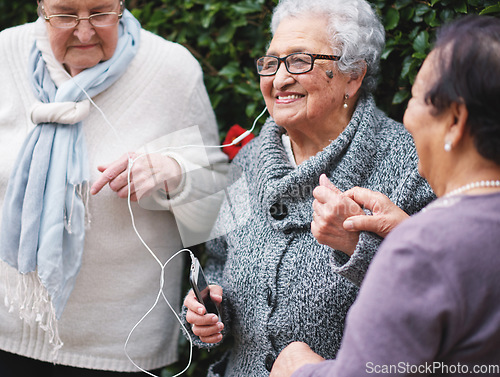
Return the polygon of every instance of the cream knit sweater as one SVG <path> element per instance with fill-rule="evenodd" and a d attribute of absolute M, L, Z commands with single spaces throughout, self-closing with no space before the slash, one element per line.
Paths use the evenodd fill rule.
<path fill-rule="evenodd" d="M 124 344 L 133 327 L 154 304 L 160 285 L 160 265 L 141 243 L 133 230 L 126 200 L 119 198 L 106 186 L 100 193 L 90 199 L 91 228 L 87 231 L 82 266 L 72 294 L 59 322 L 59 333 L 64 345 L 58 352 L 56 363 L 85 368 L 122 371 L 138 371 L 124 353 Z M 112 128 L 104 120 L 103 116 L 93 107 L 84 123 L 92 183 L 100 176 L 96 166 L 114 161 L 125 153 L 146 147 L 150 151 L 168 146 L 193 144 L 218 145 L 216 121 L 203 82 L 202 72 L 199 65 L 185 48 L 142 30 L 140 49 L 124 76 L 110 88 L 93 99 L 111 122 Z M 132 203 L 136 226 L 142 237 L 162 263 L 184 246 L 192 245 L 198 241 L 187 229 L 204 227 L 206 218 L 213 217 L 213 209 L 208 205 L 192 201 L 207 196 L 206 175 L 214 172 L 202 167 L 212 163 L 225 163 L 225 158 L 219 149 L 187 148 L 163 151 L 177 159 L 185 171 L 196 174 L 186 174 L 183 190 L 169 200 L 159 192 L 142 206 Z M 30 109 L 35 101 L 28 77 L 28 55 L 33 43 L 34 24 L 27 24 L 0 32 L 0 207 L 3 202 L 9 176 L 19 150 L 27 134 L 34 126 L 30 119 Z M 176 361 L 179 324 L 165 302 L 161 301 L 134 331 L 127 346 L 128 354 L 142 369 L 154 369 Z M 0 349 L 43 361 L 53 361 L 47 334 L 36 326 L 29 326 L 20 319 L 16 311 L 9 313 L 7 307 L 0 305 Z M 180 306 L 182 274 L 183 254 L 172 260 L 164 271 L 166 280 L 164 291 L 171 305 L 178 311 Z M 4 264 L 0 270 L 0 299 L 6 295 L 5 279 L 15 272 Z M 181 238 L 177 224 L 185 226 Z"/>

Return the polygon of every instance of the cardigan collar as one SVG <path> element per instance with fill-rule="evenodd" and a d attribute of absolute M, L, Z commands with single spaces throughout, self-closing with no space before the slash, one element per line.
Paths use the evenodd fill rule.
<path fill-rule="evenodd" d="M 268 208 L 274 204 L 285 201 L 297 201 L 309 206 L 313 201 L 312 190 L 319 184 L 319 178 L 324 172 L 340 190 L 344 191 L 352 187 L 362 185 L 371 169 L 376 152 L 375 135 L 376 122 L 375 117 L 375 103 L 371 95 L 359 98 L 356 109 L 349 123 L 343 132 L 324 149 L 301 164 L 296 169 L 290 162 L 281 138 L 285 131 L 282 127 L 276 124 L 272 118 L 268 119 L 263 127 L 259 136 L 260 140 L 257 165 L 257 181 L 259 185 L 258 190 L 261 204 Z M 311 222 L 312 207 L 305 215 L 297 221 L 302 224 Z M 343 178 L 336 182 L 336 176 Z"/>

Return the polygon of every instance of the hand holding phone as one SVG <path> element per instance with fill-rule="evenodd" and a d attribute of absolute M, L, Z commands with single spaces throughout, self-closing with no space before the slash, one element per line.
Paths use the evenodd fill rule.
<path fill-rule="evenodd" d="M 193 257 L 190 272 L 190 283 L 193 289 L 195 295 L 197 299 L 201 304 L 205 306 L 207 313 L 211 313 L 215 314 L 219 317 L 219 321 L 221 320 L 220 311 L 217 304 L 212 301 L 210 297 L 210 289 L 207 282 L 199 261 L 196 257 Z"/>

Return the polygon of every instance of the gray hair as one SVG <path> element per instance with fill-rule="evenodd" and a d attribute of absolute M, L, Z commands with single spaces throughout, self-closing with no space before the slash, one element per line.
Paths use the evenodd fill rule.
<path fill-rule="evenodd" d="M 358 76 L 366 66 L 367 71 L 362 84 L 361 89 L 369 93 L 375 91 L 380 65 L 380 57 L 385 45 L 385 32 L 382 24 L 374 10 L 366 0 L 280 0 L 273 13 L 271 24 L 271 29 L 273 36 L 283 18 L 296 17 L 314 14 L 328 19 L 328 32 L 335 56 L 340 54 L 341 58 L 337 63 L 337 67 L 342 74 Z"/>

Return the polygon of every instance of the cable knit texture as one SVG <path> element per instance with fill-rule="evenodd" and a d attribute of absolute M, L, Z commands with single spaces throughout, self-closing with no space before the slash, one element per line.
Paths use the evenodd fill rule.
<path fill-rule="evenodd" d="M 359 186 L 382 192 L 408 213 L 415 213 L 434 198 L 433 192 L 417 172 L 417 156 L 412 139 L 401 124 L 390 119 L 377 109 L 372 98 L 361 98 L 351 121 L 342 134 L 323 150 L 295 168 L 290 162 L 282 142 L 282 134 L 286 131 L 269 118 L 259 136 L 242 149 L 232 164 L 231 178 L 235 183 L 228 189 L 229 199 L 223 204 L 216 226 L 221 236 L 208 244 L 209 258 L 205 269 L 208 280 L 223 287 L 223 317 L 226 338 L 231 333 L 234 337 L 234 346 L 219 363 L 213 364 L 208 376 L 267 376 L 278 353 L 292 341 L 303 341 L 310 345 L 314 351 L 326 358 L 333 358 L 340 345 L 346 314 L 357 295 L 358 287 L 381 240 L 377 235 L 364 232 L 351 259 L 341 252 L 319 244 L 311 234 L 313 190 L 318 184 L 320 175 L 325 172 L 330 180 L 342 191 Z M 196 338 L 197 346 L 212 347 L 201 342 Z"/>
<path fill-rule="evenodd" d="M 99 194 L 90 198 L 91 228 L 87 231 L 81 269 L 74 288 L 59 323 L 59 333 L 64 345 L 59 351 L 57 363 L 78 367 L 120 371 L 137 371 L 136 367 L 125 357 L 124 346 L 128 333 L 154 303 L 160 286 L 160 266 L 143 246 L 133 230 L 126 200 L 118 198 L 107 186 Z M 205 145 L 217 145 L 219 141 L 215 119 L 203 82 L 202 71 L 196 60 L 185 48 L 142 30 L 140 49 L 122 78 L 111 87 L 93 98 L 113 127 L 108 126 L 99 110 L 92 106 L 83 126 L 88 148 L 91 183 L 100 176 L 96 166 L 114 161 L 125 153 L 138 150 L 151 143 L 150 152 L 171 145 L 199 144 L 200 138 Z M 28 77 L 28 57 L 33 41 L 34 24 L 27 24 L 0 32 L 0 147 L 0 205 L 2 205 L 8 178 L 18 151 L 27 134 L 34 126 L 30 118 L 30 110 L 36 103 Z M 156 211 L 147 210 L 132 202 L 132 208 L 138 230 L 145 241 L 163 263 L 183 246 L 177 226 L 177 222 L 196 223 L 205 216 L 194 211 L 200 207 L 190 202 L 192 197 L 204 197 L 206 188 L 196 182 L 202 174 L 193 179 L 188 174 L 182 191 L 170 200 L 158 200 Z M 132 333 L 127 349 L 131 358 L 144 369 L 153 369 L 177 361 L 179 324 L 165 302 L 161 302 Z M 45 331 L 25 325 L 16 312 L 8 313 L 8 307 L 0 304 L 0 349 L 40 360 L 52 361 L 50 345 Z M 198 149 L 175 150 L 175 157 L 186 170 L 201 171 L 207 162 L 216 163 L 227 161 L 219 149 Z M 174 308 L 180 308 L 181 283 L 183 259 L 182 255 L 173 260 L 165 270 L 165 294 Z M 0 281 L 0 296 L 3 300 L 6 290 L 5 279 L 12 271 L 4 267 Z M 175 219 L 169 208 L 178 208 Z M 200 131 L 192 132 L 192 126 Z"/>

